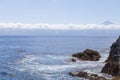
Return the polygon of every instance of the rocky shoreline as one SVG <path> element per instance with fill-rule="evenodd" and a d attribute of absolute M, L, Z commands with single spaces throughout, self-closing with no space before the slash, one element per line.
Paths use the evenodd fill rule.
<path fill-rule="evenodd" d="M 86 79 L 93 80 L 110 80 L 105 78 L 105 77 L 100 76 L 96 74 L 89 73 L 80 71 L 76 72 L 71 72 L 68 74 L 74 77 L 76 76 L 79 77 Z"/>
<path fill-rule="evenodd" d="M 114 78 L 111 80 L 120 80 L 120 36 L 112 45 L 110 49 L 109 55 L 106 61 L 104 62 L 106 63 L 103 68 L 102 67 L 101 73 L 105 73 L 112 76 Z M 74 57 L 78 59 L 79 60 L 94 61 L 99 61 L 99 60 L 101 57 L 99 53 L 97 51 L 89 49 L 84 50 L 83 52 L 79 52 L 72 55 L 72 57 Z M 100 76 L 96 74 L 89 73 L 81 71 L 78 71 L 74 72 L 69 72 L 69 76 L 70 75 L 74 77 L 75 76 L 86 79 L 93 80 L 110 80 L 105 78 L 105 77 Z M 76 60 L 74 58 L 70 61 L 76 62 Z"/>

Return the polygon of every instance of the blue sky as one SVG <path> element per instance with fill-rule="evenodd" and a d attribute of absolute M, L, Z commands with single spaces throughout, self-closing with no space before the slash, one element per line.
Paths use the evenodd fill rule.
<path fill-rule="evenodd" d="M 40 23 L 57 24 L 92 24 L 92 23 L 99 24 L 107 20 L 112 21 L 117 24 L 119 24 L 120 20 L 120 0 L 0 0 L 0 22 L 10 22 L 17 23 L 15 22 L 28 23 Z"/>

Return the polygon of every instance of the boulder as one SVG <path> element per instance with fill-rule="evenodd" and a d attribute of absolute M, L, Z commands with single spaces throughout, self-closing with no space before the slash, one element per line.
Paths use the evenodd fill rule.
<path fill-rule="evenodd" d="M 109 80 L 105 78 L 96 74 L 93 74 L 85 72 L 80 71 L 78 72 L 70 72 L 69 75 L 74 76 L 75 76 L 86 79 L 91 80 Z"/>
<path fill-rule="evenodd" d="M 73 54 L 72 56 L 77 58 L 81 60 L 96 61 L 98 61 L 100 58 L 101 57 L 99 53 L 96 51 L 88 49 L 85 50 L 85 51 Z"/>
<path fill-rule="evenodd" d="M 109 57 L 107 58 L 105 66 L 103 67 L 101 71 L 102 73 L 106 73 L 113 76 L 120 76 L 120 36 L 112 45 L 110 49 Z"/>

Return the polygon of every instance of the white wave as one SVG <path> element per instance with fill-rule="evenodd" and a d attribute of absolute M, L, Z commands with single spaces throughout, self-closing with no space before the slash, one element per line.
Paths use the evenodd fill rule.
<path fill-rule="evenodd" d="M 104 65 L 104 63 L 100 61 L 82 61 L 78 60 L 78 61 L 74 63 L 70 62 L 66 62 L 66 59 L 70 59 L 70 56 L 54 55 L 26 55 L 23 59 L 19 61 L 19 65 L 20 63 L 19 67 L 18 65 L 16 69 L 22 71 L 28 71 L 32 73 L 37 73 L 41 75 L 45 78 L 47 78 L 47 80 L 52 79 L 53 76 L 61 75 L 58 73 L 62 73 L 62 75 L 65 71 L 66 73 L 64 75 L 68 74 L 68 72 L 70 72 L 72 70 L 81 70 L 86 71 L 90 73 L 95 73 L 100 75 L 104 75 L 100 73 L 101 70 Z"/>
<path fill-rule="evenodd" d="M 69 60 L 69 57 L 67 56 L 59 56 L 61 55 L 57 56 L 48 55 L 44 56 L 29 55 L 26 56 L 26 57 L 19 62 L 21 64 L 22 68 L 29 70 L 37 71 L 47 73 L 49 73 L 47 72 L 52 73 L 61 72 L 71 68 L 82 68 L 80 69 L 84 68 L 88 69 L 93 68 L 99 66 L 101 67 L 103 63 L 101 62 L 87 61 L 78 61 L 75 63 L 68 62 L 64 61 L 68 58 Z"/>
<path fill-rule="evenodd" d="M 106 48 L 108 49 L 104 49 L 98 52 L 101 54 L 101 58 L 100 58 L 99 62 L 106 62 L 104 61 L 108 58 L 110 49 Z"/>
<path fill-rule="evenodd" d="M 60 72 L 66 70 L 66 69 L 71 67 L 75 67 L 75 65 L 68 64 L 64 64 L 64 59 L 68 57 L 66 56 L 67 57 L 63 56 L 54 56 L 50 55 L 42 56 L 28 55 L 18 63 L 22 64 L 21 65 L 22 69 L 21 71 L 26 69 L 29 70 L 33 70 L 34 71 L 48 73 L 48 72 L 51 73 Z"/>

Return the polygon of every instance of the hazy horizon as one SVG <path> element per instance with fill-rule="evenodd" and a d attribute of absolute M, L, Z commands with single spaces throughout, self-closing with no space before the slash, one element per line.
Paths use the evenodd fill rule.
<path fill-rule="evenodd" d="M 42 36 L 47 35 L 83 35 L 103 35 L 101 36 L 108 35 L 118 35 L 120 31 L 120 14 L 119 16 L 120 12 L 119 8 L 120 6 L 119 4 L 120 2 L 119 0 L 99 0 L 101 1 L 95 0 L 50 0 L 34 0 L 36 1 L 30 0 L 22 0 L 18 1 L 14 0 L 0 0 L 0 35 L 2 36 L 6 35 L 8 36 L 23 35 L 21 36 L 28 35 L 26 36 L 32 35 L 36 36 L 38 35 Z"/>

